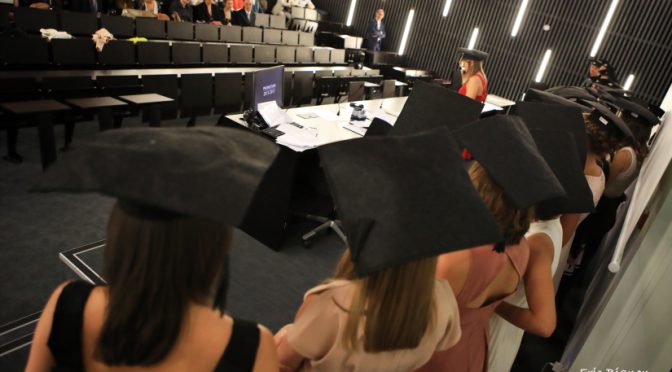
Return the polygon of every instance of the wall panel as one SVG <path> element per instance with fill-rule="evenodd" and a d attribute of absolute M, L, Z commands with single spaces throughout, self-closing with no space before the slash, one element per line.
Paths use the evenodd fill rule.
<path fill-rule="evenodd" d="M 447 18 L 441 15 L 445 0 L 358 0 L 352 28 L 358 34 L 363 34 L 367 23 L 372 17 L 376 9 L 382 6 L 386 11 L 385 23 L 388 34 L 383 44 L 383 50 L 397 51 L 408 11 L 412 8 L 417 11 L 406 51 L 410 66 L 431 70 L 439 77 L 447 77 L 450 70 L 457 68 L 457 47 L 467 46 L 473 27 L 479 27 L 480 31 L 476 48 L 489 52 L 492 56 L 486 63 L 486 73 L 490 79 L 490 92 L 512 99 L 518 98 L 534 78 L 545 50 L 551 48 L 553 53 L 544 81 L 551 86 L 579 84 L 586 77 L 588 68 L 587 58 L 611 0 L 530 0 L 527 12 L 517 37 L 512 39 L 510 32 L 520 4 L 520 0 L 454 0 Z M 598 55 L 609 60 L 616 67 L 617 75 L 623 83 L 629 73 L 636 75 L 633 89 L 640 98 L 659 104 L 672 82 L 672 0 L 621 0 Z M 328 11 L 333 21 L 346 22 L 350 0 L 314 0 L 317 7 Z M 545 24 L 551 25 L 550 31 L 542 31 Z"/>

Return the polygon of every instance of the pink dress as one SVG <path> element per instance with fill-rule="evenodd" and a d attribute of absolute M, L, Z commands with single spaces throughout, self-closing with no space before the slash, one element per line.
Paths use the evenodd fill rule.
<path fill-rule="evenodd" d="M 471 257 L 471 264 L 464 287 L 457 297 L 462 331 L 462 336 L 459 342 L 453 347 L 445 351 L 435 353 L 427 364 L 418 370 L 420 371 L 432 372 L 445 371 L 478 372 L 487 371 L 488 339 L 489 321 L 495 309 L 507 296 L 475 309 L 464 307 L 480 295 L 493 281 L 508 262 L 512 263 L 522 281 L 529 257 L 529 248 L 524 238 L 518 245 L 506 246 L 504 254 L 495 252 L 492 245 L 482 246 L 470 249 Z"/>

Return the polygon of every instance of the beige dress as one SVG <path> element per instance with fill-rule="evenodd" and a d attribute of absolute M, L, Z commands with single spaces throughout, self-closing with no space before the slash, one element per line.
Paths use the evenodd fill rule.
<path fill-rule="evenodd" d="M 435 287 L 437 314 L 435 326 L 429 329 L 417 348 L 375 353 L 368 353 L 361 351 L 361 344 L 357 351 L 348 351 L 341 346 L 341 335 L 347 319 L 346 311 L 351 301 L 354 289 L 352 281 L 338 280 L 327 284 L 318 286 L 308 291 L 305 296 L 314 295 L 297 322 L 284 327 L 278 334 L 286 332 L 286 336 L 279 342 L 288 342 L 293 349 L 306 358 L 301 368 L 304 371 L 411 371 L 426 363 L 435 351 L 446 350 L 457 343 L 461 335 L 459 313 L 456 299 L 448 282 L 444 280 L 437 280 Z"/>

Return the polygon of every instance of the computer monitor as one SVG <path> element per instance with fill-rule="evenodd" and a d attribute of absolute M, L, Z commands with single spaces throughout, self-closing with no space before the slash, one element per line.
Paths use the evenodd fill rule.
<path fill-rule="evenodd" d="M 284 71 L 284 65 L 281 65 L 268 68 L 260 69 L 249 74 L 250 78 L 246 79 L 246 84 L 250 82 L 251 91 L 249 91 L 250 97 L 249 103 L 254 110 L 258 110 L 258 104 L 275 100 L 281 108 L 283 105 L 283 93 Z"/>

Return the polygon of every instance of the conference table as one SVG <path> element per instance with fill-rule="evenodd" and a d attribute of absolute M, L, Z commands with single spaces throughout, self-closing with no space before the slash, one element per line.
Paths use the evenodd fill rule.
<path fill-rule="evenodd" d="M 311 150 L 327 144 L 364 137 L 366 128 L 373 118 L 379 118 L 393 125 L 406 102 L 407 97 L 394 97 L 353 102 L 363 106 L 366 113 L 366 120 L 360 121 L 350 120 L 354 109 L 349 102 L 292 108 L 286 111 L 293 124 L 281 124 L 277 128 L 285 134 L 275 138 L 264 136 L 270 141 L 276 142 L 280 149 L 278 156 L 263 179 L 240 228 L 247 233 L 273 250 L 280 250 L 284 240 L 285 230 L 291 221 L 292 204 L 300 185 L 305 185 L 307 169 L 314 171 L 319 164 L 316 151 Z M 227 115 L 223 125 L 243 129 L 249 127 L 241 114 Z M 486 102 L 484 114 L 502 110 L 502 108 Z M 287 136 L 293 137 L 289 140 L 282 138 Z"/>

